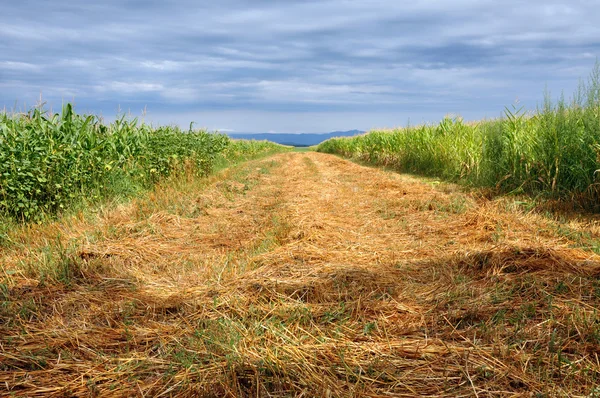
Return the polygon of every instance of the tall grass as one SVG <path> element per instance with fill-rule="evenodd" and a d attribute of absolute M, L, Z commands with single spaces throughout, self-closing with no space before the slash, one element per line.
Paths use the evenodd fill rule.
<path fill-rule="evenodd" d="M 117 195 L 126 195 L 149 187 L 161 178 L 182 171 L 203 175 L 210 172 L 217 161 L 227 155 L 265 151 L 267 144 L 241 143 L 235 144 L 225 135 L 213 134 L 200 130 L 182 130 L 176 127 L 163 127 L 155 128 L 123 117 L 106 126 L 97 116 L 75 114 L 71 105 L 67 103 L 60 114 L 49 114 L 36 108 L 25 114 L 0 114 L 0 213 L 21 220 L 39 220 L 62 211 L 78 201 Z"/>
<path fill-rule="evenodd" d="M 445 118 L 437 125 L 425 125 L 386 131 L 372 131 L 365 135 L 349 138 L 334 138 L 322 143 L 317 150 L 382 165 L 392 166 L 404 171 L 439 177 L 476 186 L 493 187 L 502 192 L 542 193 L 596 207 L 600 196 L 598 169 L 600 148 L 600 64 L 597 64 L 587 82 L 581 84 L 578 91 L 568 103 L 563 97 L 554 104 L 547 93 L 543 105 L 533 112 L 528 112 L 515 106 L 505 109 L 504 118 L 465 124 L 461 118 Z"/>

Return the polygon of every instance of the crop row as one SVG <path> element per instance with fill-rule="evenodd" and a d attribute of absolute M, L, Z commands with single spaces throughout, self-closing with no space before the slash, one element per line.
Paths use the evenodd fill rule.
<path fill-rule="evenodd" d="M 201 175 L 209 173 L 217 161 L 227 155 L 231 156 L 272 149 L 273 145 L 262 143 L 233 143 L 227 136 L 199 130 L 182 130 L 176 127 L 163 127 L 155 128 L 124 117 L 105 125 L 98 117 L 74 113 L 72 106 L 68 103 L 59 114 L 51 114 L 35 109 L 25 114 L 0 114 L 0 213 L 21 220 L 40 220 L 46 216 L 56 214 L 77 201 L 104 197 L 112 195 L 127 195 L 150 186 L 161 178 L 180 171 L 192 172 Z"/>

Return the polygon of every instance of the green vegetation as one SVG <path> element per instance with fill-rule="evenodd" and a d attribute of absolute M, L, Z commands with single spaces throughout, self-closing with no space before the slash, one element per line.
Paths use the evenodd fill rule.
<path fill-rule="evenodd" d="M 235 163 L 250 160 L 269 155 L 282 152 L 292 151 L 294 147 L 289 147 L 277 144 L 270 141 L 242 140 L 228 139 L 228 143 L 221 156 L 217 157 L 216 168 Z"/>
<path fill-rule="evenodd" d="M 215 167 L 227 162 L 243 160 L 284 148 L 271 143 L 261 142 L 233 141 L 223 134 L 213 134 L 200 130 L 185 131 L 175 127 L 153 127 L 123 117 L 106 126 L 97 116 L 75 114 L 71 105 L 67 104 L 60 114 L 50 114 L 36 108 L 25 114 L 0 114 L 0 214 L 20 220 L 41 220 L 49 215 L 54 215 L 81 201 L 96 201 L 105 197 L 127 196 L 149 188 L 161 178 L 180 172 L 206 175 Z"/>
<path fill-rule="evenodd" d="M 553 197 L 571 200 L 584 204 L 597 206 L 600 193 L 598 176 L 600 145 L 600 64 L 595 67 L 587 83 L 582 83 L 579 90 L 569 103 L 563 98 L 554 104 L 547 95 L 543 106 L 531 114 L 518 107 L 505 108 L 505 118 L 474 123 L 465 123 L 459 118 L 445 118 L 437 125 L 426 125 L 387 131 L 374 131 L 354 138 L 333 138 L 319 145 L 317 151 L 336 154 L 376 164 L 394 167 L 400 170 L 462 182 L 476 186 L 497 188 L 501 192 L 511 192 L 537 194 L 548 194 Z"/>

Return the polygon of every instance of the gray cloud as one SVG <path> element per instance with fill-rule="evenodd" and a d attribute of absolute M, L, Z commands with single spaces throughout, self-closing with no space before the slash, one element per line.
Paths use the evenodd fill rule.
<path fill-rule="evenodd" d="M 250 131 L 285 130 L 294 132 L 404 124 L 408 118 L 415 122 L 438 119 L 447 113 L 459 113 L 468 118 L 494 117 L 517 98 L 530 107 L 540 101 L 545 86 L 557 95 L 564 88 L 568 95 L 589 72 L 600 53 L 600 11 L 593 1 L 552 2 L 538 0 L 529 2 L 477 0 L 396 2 L 379 0 L 368 2 L 345 0 L 307 1 L 257 1 L 250 3 L 234 0 L 215 2 L 106 1 L 95 4 L 30 0 L 5 4 L 0 17 L 0 105 L 33 104 L 41 93 L 50 104 L 57 106 L 64 100 L 75 99 L 79 110 L 113 115 L 119 106 L 137 113 L 146 105 L 153 122 L 188 124 L 191 119 L 209 127 Z"/>

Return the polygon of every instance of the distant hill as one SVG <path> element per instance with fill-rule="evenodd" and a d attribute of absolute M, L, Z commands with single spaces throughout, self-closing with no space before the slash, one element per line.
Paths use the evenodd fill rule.
<path fill-rule="evenodd" d="M 262 140 L 266 140 L 285 145 L 301 147 L 316 145 L 332 137 L 352 136 L 364 133 L 364 131 L 356 130 L 350 130 L 348 131 L 338 131 L 327 133 L 308 133 L 304 134 L 278 133 L 225 133 L 229 136 L 234 139 Z"/>

